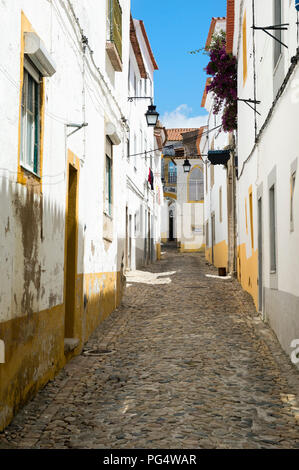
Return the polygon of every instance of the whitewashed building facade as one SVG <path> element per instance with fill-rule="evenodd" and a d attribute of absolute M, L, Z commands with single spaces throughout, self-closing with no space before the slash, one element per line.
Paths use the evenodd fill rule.
<path fill-rule="evenodd" d="M 137 206 L 129 194 L 128 179 L 136 180 L 128 161 L 130 136 L 144 128 L 143 143 L 148 137 L 148 148 L 155 147 L 154 130 L 145 129 L 145 115 L 138 111 L 138 122 L 131 117 L 133 104 L 129 103 L 130 23 L 130 0 L 89 1 L 73 0 L 11 0 L 0 4 L 0 116 L 1 168 L 0 173 L 1 195 L 0 218 L 2 230 L 0 234 L 1 276 L 0 283 L 0 431 L 12 418 L 14 413 L 74 355 L 79 353 L 91 333 L 120 303 L 124 282 L 124 273 L 127 253 L 126 210 L 135 217 Z M 151 233 L 159 233 L 159 207 L 155 202 L 155 194 L 148 189 L 146 172 L 149 166 L 148 161 L 139 167 L 139 190 L 144 194 L 143 211 L 151 216 Z M 148 71 L 152 79 L 153 67 L 140 36 Z M 156 154 L 153 172 L 159 158 Z"/>
<path fill-rule="evenodd" d="M 299 339 L 299 258 L 298 254 L 299 238 L 299 192 L 297 178 L 299 138 L 297 127 L 299 105 L 298 92 L 299 79 L 298 18 L 294 1 L 270 0 L 263 2 L 248 0 L 230 2 L 232 8 L 231 15 L 234 19 L 234 29 L 233 52 L 238 60 L 238 98 L 255 100 L 254 111 L 243 102 L 239 102 L 238 111 L 238 162 L 237 203 L 238 227 L 238 275 L 243 287 L 252 295 L 258 310 L 266 321 L 270 323 L 285 351 L 291 354 L 295 339 Z M 283 25 L 281 29 L 265 30 L 275 36 L 276 40 L 268 35 L 261 28 Z"/>

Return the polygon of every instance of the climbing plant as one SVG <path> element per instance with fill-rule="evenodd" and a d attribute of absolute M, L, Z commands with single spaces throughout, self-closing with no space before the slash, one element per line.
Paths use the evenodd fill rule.
<path fill-rule="evenodd" d="M 214 105 L 213 112 L 218 115 L 222 110 L 222 118 L 223 130 L 227 132 L 237 129 L 237 62 L 235 57 L 230 53 L 226 53 L 226 36 L 224 32 L 218 34 L 213 36 L 208 52 L 210 61 L 205 69 L 206 73 L 211 76 L 211 81 L 206 90 L 214 93 Z"/>

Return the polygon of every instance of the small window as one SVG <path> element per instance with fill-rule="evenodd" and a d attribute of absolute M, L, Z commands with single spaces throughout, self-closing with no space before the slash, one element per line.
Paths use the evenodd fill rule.
<path fill-rule="evenodd" d="M 33 66 L 26 59 L 25 63 L 22 93 L 21 116 L 21 164 L 28 170 L 38 175 L 40 174 L 40 111 L 41 79 L 39 74 Z"/>
<path fill-rule="evenodd" d="M 189 201 L 202 201 L 204 198 L 203 190 L 204 192 L 203 183 L 203 174 L 200 168 L 196 167 L 195 167 L 190 174 L 189 179 Z"/>
<path fill-rule="evenodd" d="M 291 192 L 290 211 L 290 217 L 291 231 L 294 231 L 294 195 L 296 180 L 296 172 L 293 172 L 291 176 Z"/>
<path fill-rule="evenodd" d="M 275 203 L 275 185 L 274 185 L 270 188 L 269 193 L 269 220 L 270 242 L 270 269 L 272 273 L 277 271 L 276 270 L 276 226 Z"/>
<path fill-rule="evenodd" d="M 175 184 L 177 181 L 177 169 L 175 164 L 171 161 L 170 161 L 168 165 L 168 183 L 173 184 Z"/>

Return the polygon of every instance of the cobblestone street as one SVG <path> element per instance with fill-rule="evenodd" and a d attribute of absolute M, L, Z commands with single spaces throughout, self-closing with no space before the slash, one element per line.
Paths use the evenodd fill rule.
<path fill-rule="evenodd" d="M 250 298 L 240 287 L 237 281 L 206 277 L 206 274 L 217 274 L 216 269 L 208 266 L 202 254 L 180 254 L 169 248 L 163 259 L 145 270 L 154 274 L 165 273 L 162 277 L 146 275 L 137 282 L 130 276 L 122 306 L 107 319 L 92 336 L 84 350 L 101 349 L 96 356 L 82 354 L 71 361 L 53 382 L 49 383 L 17 416 L 4 433 L 0 434 L 0 446 L 27 448 L 161 448 L 168 449 L 225 448 L 299 448 L 299 409 L 295 394 L 299 389 L 299 373 L 282 350 L 270 328 L 261 322 Z"/>

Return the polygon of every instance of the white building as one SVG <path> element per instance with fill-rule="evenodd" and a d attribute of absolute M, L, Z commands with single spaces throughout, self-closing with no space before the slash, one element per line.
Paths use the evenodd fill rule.
<path fill-rule="evenodd" d="M 294 1 L 270 0 L 263 2 L 248 0 L 228 0 L 231 20 L 230 33 L 234 33 L 233 42 L 233 52 L 238 60 L 238 98 L 260 102 L 252 105 L 256 112 L 243 102 L 239 102 L 238 111 L 238 165 L 239 169 L 237 188 L 238 240 L 238 275 L 243 287 L 252 295 L 258 310 L 266 321 L 270 323 L 285 351 L 291 354 L 293 341 L 299 338 L 299 258 L 298 254 L 299 238 L 299 192 L 296 180 L 298 161 L 299 136 L 297 126 L 299 103 L 298 95 L 299 73 L 298 61 L 299 57 L 297 14 Z M 275 36 L 277 41 L 258 28 L 284 24 L 283 30 L 265 30 Z"/>
<path fill-rule="evenodd" d="M 207 88 L 212 78 L 208 78 L 206 84 L 201 105 L 208 111 L 207 132 L 203 144 L 203 150 L 205 165 L 205 211 L 206 259 L 217 267 L 231 270 L 229 263 L 228 199 L 228 171 L 227 166 L 222 164 L 212 164 L 207 157 L 208 151 L 217 151 L 227 149 L 230 143 L 230 135 L 222 130 L 222 113 L 214 114 L 214 94 L 211 92 L 207 92 Z M 212 19 L 206 45 L 206 51 L 210 46 L 214 35 L 217 36 L 222 32 L 226 32 L 226 18 L 220 17 Z"/>
<path fill-rule="evenodd" d="M 163 220 L 161 230 L 161 237 L 164 242 L 173 240 L 176 241 L 181 252 L 188 252 L 204 250 L 204 219 L 203 164 L 201 156 L 201 143 L 203 128 L 185 128 L 181 129 L 167 129 L 167 139 L 162 160 L 162 171 L 164 183 L 164 204 L 162 210 L 162 214 Z M 190 166 L 190 172 L 185 172 L 183 166 L 186 159 L 188 159 Z"/>
<path fill-rule="evenodd" d="M 154 99 L 154 71 L 158 69 L 146 32 L 143 21 L 131 18 L 130 31 L 130 50 L 128 96 L 132 98 L 129 103 L 128 120 L 130 131 L 128 146 L 126 177 L 127 192 L 126 207 L 126 230 L 127 236 L 126 265 L 127 269 L 136 269 L 156 259 L 157 255 L 157 243 L 159 252 L 160 232 L 160 219 L 161 197 L 157 196 L 162 192 L 160 168 L 161 149 L 161 141 L 160 146 L 158 142 L 160 133 L 158 129 L 154 132 L 153 127 L 148 127 L 145 114 Z M 153 185 L 149 181 L 150 170 L 153 177 Z"/>
<path fill-rule="evenodd" d="M 1 222 L 0 247 L 2 264 L 0 284 L 0 340 L 6 362 L 0 365 L 0 429 L 4 428 L 18 408 L 57 372 L 74 354 L 78 354 L 91 333 L 120 303 L 124 280 L 123 274 L 126 257 L 126 206 L 131 217 L 132 231 L 136 211 L 142 206 L 143 214 L 144 233 L 150 229 L 156 243 L 159 238 L 155 223 L 159 223 L 159 212 L 154 193 L 148 189 L 146 173 L 150 160 L 136 163 L 138 179 L 134 177 L 135 168 L 127 161 L 129 135 L 143 131 L 143 147 L 154 148 L 154 130 L 145 129 L 145 115 L 141 121 L 141 105 L 136 102 L 136 122 L 133 116 L 133 104 L 128 103 L 129 89 L 130 25 L 130 0 L 108 0 L 104 2 L 83 2 L 79 0 L 48 1 L 44 0 L 11 0 L 0 4 L 0 79 L 1 159 L 0 169 L 1 198 L 0 217 Z M 146 70 L 152 79 L 154 66 L 139 22 L 138 41 L 143 51 Z M 132 180 L 144 197 L 139 204 L 129 195 L 128 180 Z M 156 171 L 158 160 L 157 154 L 151 167 Z"/>

